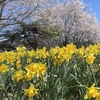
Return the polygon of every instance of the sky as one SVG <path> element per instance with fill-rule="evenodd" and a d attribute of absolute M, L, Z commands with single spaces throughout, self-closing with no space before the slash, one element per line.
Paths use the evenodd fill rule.
<path fill-rule="evenodd" d="M 100 25 L 100 0 L 84 0 L 82 1 L 86 4 L 90 2 L 90 6 L 92 10 L 93 11 L 91 12 L 96 14 L 96 17 Z"/>

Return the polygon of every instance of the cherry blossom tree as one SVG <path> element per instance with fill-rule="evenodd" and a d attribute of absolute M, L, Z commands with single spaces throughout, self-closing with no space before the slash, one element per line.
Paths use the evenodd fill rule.
<path fill-rule="evenodd" d="M 81 1 L 83 0 L 65 0 L 56 4 L 51 7 L 51 6 L 46 9 L 42 10 L 39 14 L 39 19 L 44 23 L 48 25 L 54 26 L 57 25 L 62 31 L 62 32 L 57 41 L 61 44 L 58 45 L 65 45 L 70 42 L 74 42 L 75 44 L 79 46 L 84 45 L 88 45 L 85 43 L 94 43 L 98 42 L 98 38 L 97 38 L 100 33 L 100 25 L 99 25 L 95 15 L 91 13 L 91 10 L 88 4 L 85 4 Z"/>

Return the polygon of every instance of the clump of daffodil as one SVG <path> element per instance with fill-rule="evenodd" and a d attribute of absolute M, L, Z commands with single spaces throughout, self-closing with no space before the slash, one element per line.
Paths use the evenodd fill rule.
<path fill-rule="evenodd" d="M 89 53 L 86 58 L 86 62 L 89 64 L 93 64 L 95 59 L 95 57 L 93 53 Z"/>
<path fill-rule="evenodd" d="M 98 54 L 99 50 L 99 49 L 98 45 L 94 44 L 96 45 L 91 45 L 91 44 L 87 47 L 86 48 L 86 53 L 91 53 Z"/>
<path fill-rule="evenodd" d="M 12 76 L 12 80 L 17 81 L 15 82 L 19 82 L 22 78 L 23 80 L 24 74 L 23 70 L 19 70 L 13 73 L 15 74 Z"/>
<path fill-rule="evenodd" d="M 2 63 L 6 58 L 4 53 L 0 53 L 0 62 Z"/>
<path fill-rule="evenodd" d="M 16 67 L 17 69 L 22 67 L 20 60 L 17 60 L 16 63 Z"/>
<path fill-rule="evenodd" d="M 59 49 L 58 53 L 58 57 L 56 58 L 59 58 L 60 61 L 58 62 L 61 62 L 62 63 L 65 59 L 68 63 L 69 61 L 72 57 L 72 54 L 76 53 L 76 49 L 77 50 L 75 45 L 72 43 L 69 44 L 65 46 L 67 47 L 63 47 Z M 59 60 L 55 60 L 57 61 Z"/>
<path fill-rule="evenodd" d="M 58 46 L 54 47 L 56 48 L 52 48 L 49 50 L 50 56 L 52 56 L 53 59 L 57 58 L 56 57 L 56 56 L 60 50 L 60 47 Z"/>
<path fill-rule="evenodd" d="M 16 48 L 17 52 L 16 55 L 17 53 L 17 57 L 22 57 L 26 56 L 27 53 L 25 52 L 27 52 L 25 47 L 23 45 L 22 47 L 18 47 Z"/>
<path fill-rule="evenodd" d="M 4 64 L 1 64 L 0 67 L 0 73 L 4 74 L 4 73 L 8 71 L 8 66 Z"/>
<path fill-rule="evenodd" d="M 41 97 L 41 93 L 45 93 L 44 88 L 45 90 L 47 89 L 49 85 L 48 80 L 50 79 L 51 89 L 55 88 L 59 88 L 55 86 L 57 85 L 61 85 L 60 86 L 65 85 L 63 84 L 63 80 L 67 82 L 66 80 L 70 79 L 71 78 L 65 79 L 67 78 L 67 72 L 72 74 L 72 76 L 69 77 L 71 77 L 74 75 L 76 78 L 76 75 L 80 82 L 80 83 L 84 84 L 86 82 L 86 83 L 87 84 L 91 84 L 92 80 L 88 82 L 89 81 L 85 82 L 89 76 L 89 79 L 92 79 L 91 71 L 94 73 L 94 76 L 93 78 L 97 75 L 96 77 L 97 79 L 98 74 L 96 74 L 95 73 L 99 72 L 100 68 L 99 69 L 100 63 L 99 64 L 100 52 L 100 46 L 99 44 L 91 45 L 85 48 L 83 45 L 82 47 L 77 49 L 76 47 L 77 46 L 72 43 L 70 43 L 63 47 L 56 46 L 55 48 L 51 48 L 48 52 L 45 47 L 41 49 L 31 50 L 26 50 L 26 48 L 24 46 L 16 48 L 16 51 L 7 51 L 0 53 L 0 77 L 5 76 L 2 78 L 0 78 L 2 82 L 3 81 L 7 80 L 10 81 L 7 79 L 3 80 L 3 78 L 8 78 L 7 75 L 9 75 L 9 79 L 13 78 L 12 79 L 11 81 L 15 82 L 17 85 L 12 86 L 13 90 L 16 87 L 22 82 L 22 86 L 23 85 L 25 81 L 25 86 L 24 86 L 21 88 L 24 88 L 25 95 L 29 97 L 30 99 L 34 98 L 35 95 L 38 94 L 38 89 L 41 91 L 41 88 L 43 92 L 40 92 L 39 93 L 38 99 L 40 95 Z M 87 92 L 85 96 L 84 97 L 85 100 L 93 99 L 94 100 L 100 100 L 100 92 L 98 87 L 97 86 L 96 88 L 94 83 L 90 88 L 86 87 L 87 88 Z M 91 70 L 86 69 L 88 68 L 87 64 L 93 64 L 93 66 L 91 66 Z M 26 85 L 33 84 L 34 82 L 34 85 L 29 85 L 31 86 L 26 89 L 25 87 Z M 22 89 L 19 89 L 19 95 Z M 60 67 L 53 67 L 55 66 L 62 66 Z M 57 99 L 61 96 L 57 96 L 59 97 L 56 99 L 60 100 L 61 99 Z M 49 92 L 45 94 L 47 96 Z M 67 100 L 66 98 L 61 98 Z M 84 72 L 86 72 L 86 76 Z M 84 78 L 87 77 L 86 80 Z M 80 78 L 82 79 L 84 80 L 80 80 Z M 73 84 L 74 86 L 74 82 L 73 80 Z M 96 82 L 99 82 L 99 78 L 98 81 Z M 49 72 L 50 70 L 50 73 L 47 73 Z M 91 75 L 90 78 L 89 75 L 90 75 Z M 51 86 L 54 86 L 53 88 Z M 63 92 L 59 90 L 61 92 L 59 93 Z M 52 92 L 50 89 L 51 92 L 52 94 Z M 81 98 L 81 93 L 80 96 Z M 65 67 L 64 65 L 65 63 Z M 57 77 L 57 81 L 56 79 Z"/>
<path fill-rule="evenodd" d="M 47 50 L 46 52 L 46 47 L 41 48 L 43 49 L 37 49 L 35 52 L 34 56 L 38 59 L 39 57 L 39 59 L 42 58 L 47 58 L 45 57 L 49 56 L 49 52 Z"/>
<path fill-rule="evenodd" d="M 15 49 L 19 52 L 24 51 L 26 51 L 26 47 L 24 46 L 20 47 L 18 47 Z"/>
<path fill-rule="evenodd" d="M 84 58 L 85 53 L 85 49 L 83 45 L 81 48 L 77 49 L 77 52 L 76 52 L 79 56 L 80 58 Z"/>
<path fill-rule="evenodd" d="M 32 63 L 26 66 L 25 68 L 27 71 L 25 78 L 28 80 L 31 80 L 34 76 L 35 75 L 38 77 L 42 75 L 46 72 L 46 67 L 44 63 L 43 65 L 40 61 L 39 63 Z"/>
<path fill-rule="evenodd" d="M 95 86 L 95 84 L 94 84 L 89 88 L 88 89 L 88 90 L 85 96 L 84 97 L 85 100 L 87 99 L 91 100 L 90 99 L 94 98 L 96 100 L 100 100 L 100 92 Z"/>
<path fill-rule="evenodd" d="M 37 68 L 37 77 L 41 76 L 42 74 L 43 76 L 46 71 L 46 67 L 45 64 L 43 64 L 40 62 L 39 61 Z"/>
<path fill-rule="evenodd" d="M 29 97 L 30 98 L 31 98 L 38 94 L 37 90 L 38 91 L 38 89 L 36 89 L 32 84 L 28 89 L 24 90 L 25 93 L 23 94 Z"/>
<path fill-rule="evenodd" d="M 69 50 L 67 51 L 66 49 L 65 53 L 64 58 L 68 63 L 69 61 L 72 57 L 72 54 L 75 52 L 70 52 Z"/>
<path fill-rule="evenodd" d="M 33 50 L 28 50 L 27 53 L 30 58 L 34 56 L 35 55 L 35 51 Z"/>
<path fill-rule="evenodd" d="M 24 77 L 25 77 L 25 80 L 30 81 L 33 79 L 34 75 L 35 74 L 33 74 L 29 71 L 27 71 L 27 72 Z"/>
<path fill-rule="evenodd" d="M 75 45 L 72 43 L 68 44 L 67 43 L 66 47 L 69 53 L 70 52 L 72 54 L 76 52 L 77 48 L 76 50 L 76 45 Z"/>
<path fill-rule="evenodd" d="M 61 65 L 61 64 L 63 60 L 62 59 L 63 57 L 62 53 L 59 53 L 60 51 L 63 52 L 59 46 L 56 46 L 58 47 L 52 48 L 49 50 L 50 55 L 54 61 L 55 61 L 57 65 Z M 61 58 L 60 59 L 60 57 L 61 57 Z"/>
<path fill-rule="evenodd" d="M 13 51 L 7 52 L 9 51 L 5 52 L 5 56 L 8 63 L 9 64 L 13 64 L 16 59 L 16 53 Z"/>
<path fill-rule="evenodd" d="M 37 72 L 37 65 L 34 63 L 30 63 L 32 64 L 27 65 L 25 68 L 28 74 L 29 72 L 33 77 Z"/>
<path fill-rule="evenodd" d="M 57 64 L 58 66 L 61 65 L 64 60 L 66 60 L 68 63 L 69 61 L 72 57 L 72 54 L 76 52 L 76 46 L 72 43 L 69 44 L 65 46 L 67 47 L 63 47 L 61 48 L 58 46 L 54 48 L 51 48 L 50 50 L 50 54 Z"/>
<path fill-rule="evenodd" d="M 31 57 L 30 59 L 29 57 L 27 60 L 27 63 L 31 63 L 32 61 Z"/>

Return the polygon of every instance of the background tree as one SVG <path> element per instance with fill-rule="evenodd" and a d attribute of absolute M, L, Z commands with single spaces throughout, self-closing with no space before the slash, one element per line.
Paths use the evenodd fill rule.
<path fill-rule="evenodd" d="M 82 45 L 86 45 L 86 46 L 91 43 L 97 43 L 98 41 L 98 36 L 100 32 L 100 27 L 95 16 L 90 11 L 89 5 L 85 4 L 80 0 L 55 0 L 1 0 L 0 3 L 0 28 L 1 36 L 4 36 L 7 40 L 4 42 L 0 44 L 1 49 L 6 43 L 7 47 L 14 48 L 19 45 L 27 45 L 29 48 L 28 44 L 29 46 L 35 49 L 41 45 L 42 48 L 44 45 L 48 47 L 57 45 L 64 46 L 68 43 L 73 42 L 79 47 Z"/>
<path fill-rule="evenodd" d="M 6 30 L 4 33 L 6 34 L 2 34 L 0 35 L 4 37 L 8 40 L 3 41 L 0 46 L 1 49 L 6 50 L 11 50 L 16 48 L 16 46 L 20 46 L 23 45 L 27 47 L 27 48 L 31 48 L 35 49 L 38 48 L 43 48 L 41 47 L 46 46 L 48 50 L 52 45 L 52 38 L 54 38 L 58 35 L 59 35 L 61 31 L 57 28 L 59 27 L 53 26 L 53 27 L 51 26 L 47 27 L 36 22 L 35 22 L 28 24 L 21 21 L 16 22 L 19 23 L 19 27 L 18 27 L 14 29 L 13 27 L 13 30 Z"/>
<path fill-rule="evenodd" d="M 12 27 L 12 28 L 18 24 L 16 21 L 16 20 L 23 21 L 28 23 L 32 21 L 33 20 L 36 20 L 37 12 L 38 14 L 39 9 L 43 8 L 43 5 L 45 8 L 46 3 L 47 5 L 48 0 L 2 0 L 0 3 L 0 30 L 3 30 L 3 28 L 7 28 L 7 26 Z M 32 16 L 32 19 L 31 18 Z"/>
<path fill-rule="evenodd" d="M 5 37 L 7 40 L 0 44 L 1 49 L 4 46 L 8 48 L 9 47 L 11 48 L 16 40 L 16 38 L 19 39 L 23 40 L 23 42 L 25 43 L 24 39 L 25 40 L 27 40 L 27 41 L 31 47 L 35 48 L 36 50 L 37 45 L 37 41 L 40 40 L 36 38 L 40 36 L 41 35 L 46 38 L 49 37 L 51 37 L 55 35 L 53 34 L 58 34 L 59 32 L 57 31 L 56 33 L 57 28 L 56 26 L 54 27 L 47 27 L 43 25 L 42 24 L 41 22 L 37 24 L 37 19 L 38 21 L 37 16 L 38 14 L 40 9 L 42 9 L 46 8 L 47 4 L 50 0 L 4 0 L 0 2 L 0 28 L 1 36 Z M 30 36 L 31 38 L 31 39 L 29 38 Z M 36 35 L 37 34 L 39 35 Z"/>
<path fill-rule="evenodd" d="M 86 46 L 91 43 L 96 43 L 98 42 L 98 38 L 97 38 L 100 33 L 100 25 L 98 23 L 96 18 L 94 14 L 92 14 L 90 10 L 89 5 L 85 4 L 80 0 L 65 0 L 65 1 L 58 3 L 55 5 L 51 7 L 51 6 L 46 9 L 42 10 L 39 14 L 39 19 L 46 23 L 48 25 L 52 25 L 50 26 L 57 25 L 62 31 L 62 32 L 59 37 L 60 38 L 56 38 L 56 41 L 60 44 L 58 45 L 62 45 L 60 46 L 64 45 L 64 47 L 67 43 L 72 42 L 74 42 L 79 48 L 81 45 L 85 45 Z"/>

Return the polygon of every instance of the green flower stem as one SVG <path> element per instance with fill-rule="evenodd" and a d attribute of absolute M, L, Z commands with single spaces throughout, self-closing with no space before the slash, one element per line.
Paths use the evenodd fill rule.
<path fill-rule="evenodd" d="M 91 66 L 89 67 L 93 77 L 94 81 L 97 87 L 97 82 L 95 76 L 95 75 L 91 67 L 93 66 Z"/>

